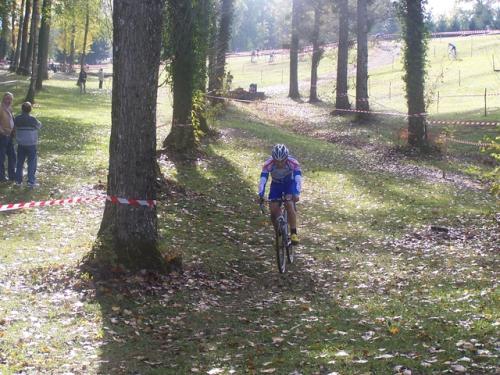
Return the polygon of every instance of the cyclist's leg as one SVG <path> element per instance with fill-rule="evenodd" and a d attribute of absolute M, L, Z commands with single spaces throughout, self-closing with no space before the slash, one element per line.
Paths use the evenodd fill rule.
<path fill-rule="evenodd" d="M 294 207 L 294 203 L 292 198 L 292 194 L 287 194 L 285 197 L 286 201 L 286 205 L 288 216 L 288 220 L 291 230 L 296 230 L 297 226 L 297 217 L 296 212 Z"/>
<path fill-rule="evenodd" d="M 270 202 L 269 205 L 272 223 L 276 231 L 277 225 L 277 218 L 281 215 L 280 203 L 281 197 L 283 193 L 283 184 L 277 184 L 271 183 L 269 194 L 268 198 Z"/>

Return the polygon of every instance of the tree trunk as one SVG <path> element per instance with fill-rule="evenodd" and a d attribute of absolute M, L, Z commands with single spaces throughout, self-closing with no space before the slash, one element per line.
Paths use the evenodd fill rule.
<path fill-rule="evenodd" d="M 216 48 L 215 80 L 214 84 L 216 92 L 221 92 L 223 88 L 225 72 L 226 58 L 226 54 L 228 50 L 230 37 L 231 37 L 231 30 L 233 14 L 233 0 L 222 0 L 221 13 Z"/>
<path fill-rule="evenodd" d="M 31 0 L 26 0 L 25 7 L 25 14 L 23 23 L 21 44 L 21 48 L 19 65 L 16 71 L 17 74 L 21 74 L 26 75 L 28 74 L 27 64 L 28 48 L 28 33 L 30 24 L 31 8 Z"/>
<path fill-rule="evenodd" d="M 367 6 L 367 0 L 357 0 L 357 59 L 356 82 L 356 110 L 369 111 L 368 84 L 368 29 Z M 358 119 L 364 119 L 368 117 L 366 113 L 358 113 L 357 115 Z"/>
<path fill-rule="evenodd" d="M 348 0 L 338 0 L 339 8 L 339 33 L 337 70 L 336 87 L 336 103 L 335 105 L 336 109 L 350 109 L 350 105 L 348 97 L 348 55 L 349 43 L 348 39 L 349 35 L 348 6 Z"/>
<path fill-rule="evenodd" d="M 16 72 L 19 66 L 20 62 L 20 56 L 22 40 L 22 35 L 24 27 L 24 14 L 25 0 L 22 0 L 21 6 L 19 12 L 18 34 L 16 44 L 14 56 L 9 70 L 12 72 Z"/>
<path fill-rule="evenodd" d="M 69 72 L 73 72 L 74 70 L 75 53 L 75 49 L 76 29 L 76 25 L 73 23 L 71 27 L 71 34 L 70 45 L 69 64 Z"/>
<path fill-rule="evenodd" d="M 216 58 L 217 31 L 217 15 L 214 15 L 212 21 L 212 29 L 210 35 L 209 33 L 208 50 L 208 93 L 213 96 L 216 86 L 215 81 L 216 83 L 215 69 L 217 56 Z"/>
<path fill-rule="evenodd" d="M 426 46 L 424 17 L 422 0 L 404 0 L 406 9 L 404 40 L 405 44 L 404 55 L 406 71 L 404 77 L 406 84 L 406 93 L 407 99 L 409 120 L 408 127 L 408 143 L 410 146 L 422 148 L 427 146 L 427 131 L 425 117 L 421 114 L 425 113 L 425 97 L 424 99 Z"/>
<path fill-rule="evenodd" d="M 207 73 L 207 65 L 208 47 L 210 36 L 210 19 L 212 15 L 210 4 L 211 0 L 202 0 L 196 3 L 197 31 L 197 36 L 196 36 L 198 48 L 196 49 L 197 53 L 197 66 L 196 70 L 197 74 L 196 80 L 197 86 L 196 90 L 203 95 L 206 95 Z M 206 106 L 205 105 L 205 98 L 204 96 L 199 99 L 203 104 L 200 103 L 194 110 L 199 123 L 199 128 L 204 134 L 208 134 L 210 130 L 205 115 Z"/>
<path fill-rule="evenodd" d="M 6 3 L 5 5 L 1 7 L 2 11 L 1 18 L 2 29 L 0 37 L 0 59 L 4 59 L 8 55 L 10 47 L 10 43 L 9 39 L 11 31 L 10 30 L 10 15 L 9 8 Z"/>
<path fill-rule="evenodd" d="M 292 7 L 292 28 L 291 35 L 290 58 L 290 73 L 289 92 L 288 96 L 293 99 L 299 99 L 300 97 L 299 89 L 298 84 L 298 60 L 299 38 L 299 31 L 298 31 L 300 15 L 300 9 L 299 0 L 293 0 Z"/>
<path fill-rule="evenodd" d="M 315 1 L 314 6 L 314 25 L 312 37 L 313 52 L 312 56 L 311 73 L 311 83 L 309 101 L 311 103 L 318 102 L 319 100 L 317 93 L 318 69 L 319 64 L 323 53 L 323 51 L 320 47 L 319 36 L 320 27 L 321 11 L 320 3 Z"/>
<path fill-rule="evenodd" d="M 12 1 L 11 18 L 11 44 L 10 48 L 13 53 L 16 47 L 15 24 L 16 18 L 16 14 L 17 0 L 13 0 L 15 1 Z"/>
<path fill-rule="evenodd" d="M 31 55 L 32 59 L 31 68 L 32 66 L 30 83 L 29 87 L 25 101 L 33 103 L 35 102 L 35 84 L 36 84 L 38 68 L 37 69 L 38 45 L 38 34 L 39 12 L 39 0 L 33 0 L 33 9 L 31 30 L 31 34 L 30 38 L 32 41 L 32 48 Z"/>
<path fill-rule="evenodd" d="M 107 195 L 111 196 L 149 200 L 155 200 L 156 126 L 156 105 L 162 29 L 162 0 L 113 0 L 113 68 L 112 123 Z M 166 265 L 158 249 L 157 238 L 157 222 L 156 207 L 116 204 L 107 200 L 97 240 L 92 253 L 88 256 L 86 264 L 93 269 L 97 268 L 101 276 L 106 277 L 112 269 L 119 265 L 134 272 L 143 269 L 165 271 Z"/>
<path fill-rule="evenodd" d="M 38 60 L 38 68 L 37 79 L 35 87 L 36 90 L 41 90 L 42 86 L 43 80 L 48 79 L 48 59 L 49 37 L 50 33 L 51 11 L 51 4 L 52 0 L 43 0 L 42 13 L 39 41 Z"/>
<path fill-rule="evenodd" d="M 80 65 L 80 71 L 84 69 L 86 53 L 87 39 L 88 37 L 90 12 L 88 2 L 87 4 L 86 11 L 85 28 L 84 33 L 84 37 L 82 51 Z"/>
<path fill-rule="evenodd" d="M 34 6 L 35 0 L 32 0 L 33 9 L 32 10 L 31 23 L 29 35 L 29 39 L 27 53 L 25 68 L 26 68 L 25 75 L 29 75 L 31 76 L 32 71 L 32 67 L 34 43 L 33 35 L 34 35 L 33 29 L 34 21 L 33 23 L 34 11 Z M 40 21 L 36 20 L 36 24 L 38 25 Z M 36 35 L 38 35 L 38 30 L 36 30 Z M 37 1 L 37 4 L 39 4 L 39 1 Z"/>
<path fill-rule="evenodd" d="M 187 156 L 193 153 L 196 148 L 196 139 L 195 130 L 191 115 L 193 94 L 193 85 L 195 62 L 195 58 L 193 50 L 193 26 L 194 22 L 191 1 L 179 0 L 169 0 L 169 20 L 172 26 L 172 39 L 175 45 L 174 57 L 172 63 L 173 109 L 172 124 L 172 130 L 163 143 L 165 148 L 183 156 Z"/>

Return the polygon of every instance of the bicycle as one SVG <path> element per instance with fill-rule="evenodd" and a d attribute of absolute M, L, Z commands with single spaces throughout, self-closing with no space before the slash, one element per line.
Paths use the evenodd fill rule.
<path fill-rule="evenodd" d="M 293 264 L 295 256 L 294 247 L 291 240 L 289 223 L 288 222 L 288 217 L 286 207 L 286 202 L 292 199 L 286 199 L 283 195 L 279 201 L 281 212 L 277 219 L 276 218 L 277 223 L 275 231 L 275 242 L 276 258 L 279 272 L 282 273 L 286 272 L 286 262 Z M 262 213 L 265 213 L 264 205 L 264 201 L 261 201 L 260 206 Z M 294 210 L 296 208 L 294 202 Z"/>

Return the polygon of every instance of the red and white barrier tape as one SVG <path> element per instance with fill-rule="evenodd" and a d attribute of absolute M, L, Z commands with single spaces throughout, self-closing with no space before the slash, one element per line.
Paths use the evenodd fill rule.
<path fill-rule="evenodd" d="M 442 136 L 441 139 L 454 143 L 460 144 L 469 145 L 480 147 L 489 147 L 493 144 L 489 143 L 477 142 L 462 140 L 450 137 Z"/>
<path fill-rule="evenodd" d="M 106 200 L 116 204 L 121 204 L 135 206 L 146 206 L 151 208 L 155 206 L 156 204 L 156 200 L 141 200 L 133 199 L 121 198 L 114 196 L 106 196 Z"/>
<path fill-rule="evenodd" d="M 81 203 L 86 203 L 105 199 L 114 203 L 135 206 L 142 206 L 153 207 L 157 204 L 156 200 L 142 200 L 121 198 L 113 196 L 95 195 L 97 196 L 85 197 L 79 197 L 63 199 L 57 199 L 37 202 L 33 201 L 29 202 L 12 203 L 6 204 L 0 204 L 0 212 L 21 209 L 40 207 L 45 207 L 65 205 Z"/>
<path fill-rule="evenodd" d="M 463 121 L 441 120 L 428 120 L 429 125 L 430 124 L 441 125 L 462 125 L 483 126 L 499 126 L 500 122 L 482 121 Z"/>

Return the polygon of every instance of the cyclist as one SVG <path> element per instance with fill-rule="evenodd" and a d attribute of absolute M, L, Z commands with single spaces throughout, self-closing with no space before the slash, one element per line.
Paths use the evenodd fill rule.
<path fill-rule="evenodd" d="M 266 184 L 270 174 L 272 179 L 268 198 L 270 202 L 271 219 L 276 230 L 276 220 L 280 214 L 280 201 L 283 194 L 285 195 L 286 205 L 291 232 L 291 240 L 294 245 L 299 244 L 299 239 L 297 233 L 296 214 L 294 202 L 298 202 L 301 190 L 302 175 L 299 162 L 294 158 L 290 156 L 287 147 L 283 144 L 275 144 L 272 149 L 272 156 L 264 163 L 260 177 L 259 192 L 260 201 L 263 202 Z"/>

